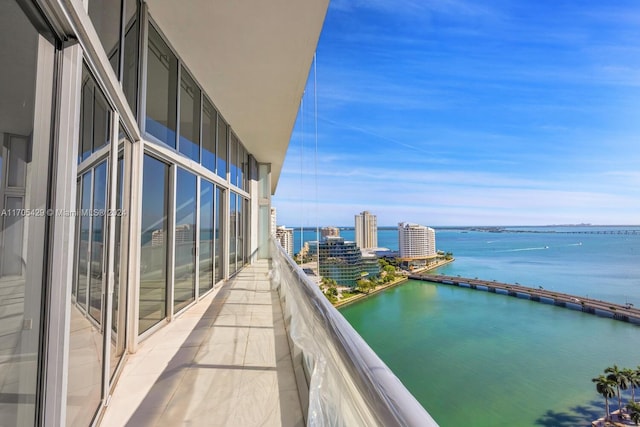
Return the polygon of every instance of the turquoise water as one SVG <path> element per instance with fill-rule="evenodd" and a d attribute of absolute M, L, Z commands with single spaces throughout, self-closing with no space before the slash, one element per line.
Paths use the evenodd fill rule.
<path fill-rule="evenodd" d="M 431 414 L 441 426 L 585 426 L 604 413 L 602 398 L 597 394 L 591 380 L 611 364 L 632 368 L 640 365 L 640 327 L 554 306 L 463 288 L 412 281 L 345 308 L 340 311 Z M 453 230 L 439 230 L 436 235 L 438 249 L 453 252 L 457 261 L 440 269 L 440 273 L 525 284 L 640 306 L 640 235 L 565 234 L 549 233 L 550 229 L 527 229 L 545 233 L 495 233 Z M 397 249 L 397 233 L 393 230 L 379 230 L 379 245 Z M 350 231 L 342 232 L 348 239 Z"/>

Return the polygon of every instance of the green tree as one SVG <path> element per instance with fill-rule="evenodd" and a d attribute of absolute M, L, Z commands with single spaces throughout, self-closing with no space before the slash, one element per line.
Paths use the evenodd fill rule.
<path fill-rule="evenodd" d="M 631 398 L 632 402 L 635 402 L 635 389 L 640 386 L 640 365 L 637 370 L 627 368 L 622 371 L 628 379 L 628 385 L 631 390 Z"/>
<path fill-rule="evenodd" d="M 632 401 L 626 405 L 626 408 L 629 414 L 631 419 L 636 425 L 640 425 L 640 403 Z"/>
<path fill-rule="evenodd" d="M 615 391 L 616 383 L 603 375 L 599 375 L 598 377 L 592 378 L 592 382 L 596 383 L 596 388 L 597 392 L 605 398 L 605 407 L 606 415 L 605 419 L 608 420 L 610 419 L 609 403 L 609 399 L 615 396 Z"/>
<path fill-rule="evenodd" d="M 607 374 L 607 379 L 614 382 L 616 387 L 617 392 L 618 404 L 619 404 L 618 408 L 621 412 L 622 410 L 621 390 L 625 390 L 628 388 L 629 384 L 628 378 L 624 374 L 622 370 L 620 370 L 614 363 L 614 366 L 606 368 L 604 372 Z"/>

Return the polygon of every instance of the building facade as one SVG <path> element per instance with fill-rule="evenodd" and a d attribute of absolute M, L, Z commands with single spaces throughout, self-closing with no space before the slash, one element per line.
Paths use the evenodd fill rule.
<path fill-rule="evenodd" d="M 276 239 L 285 250 L 289 256 L 293 258 L 293 251 L 294 243 L 293 228 L 287 228 L 284 226 L 277 226 L 275 235 Z"/>
<path fill-rule="evenodd" d="M 377 217 L 369 212 L 368 211 L 364 211 L 355 216 L 355 238 L 357 246 L 362 249 L 376 248 L 378 246 L 377 231 Z"/>
<path fill-rule="evenodd" d="M 321 239 L 322 239 L 326 237 L 339 237 L 340 235 L 340 229 L 336 227 L 332 227 L 331 226 L 327 227 L 322 227 L 320 230 L 321 235 Z"/>
<path fill-rule="evenodd" d="M 327 237 L 318 245 L 319 263 L 319 270 L 320 276 L 333 279 L 340 285 L 354 287 L 357 285 L 357 280 L 364 276 L 373 277 L 378 275 L 380 270 L 376 258 L 371 258 L 363 259 L 361 252 L 357 245 L 353 242 L 346 241 L 341 237 Z"/>
<path fill-rule="evenodd" d="M 416 224 L 404 223 L 399 223 L 398 227 L 399 257 L 403 260 L 407 260 L 433 258 L 437 256 L 435 234 L 435 230 L 429 227 Z"/>
<path fill-rule="evenodd" d="M 0 157 L 0 248 L 0 396 L 14 396 L 0 403 L 0 426 L 88 425 L 97 424 L 130 354 L 144 341 L 254 259 L 269 256 L 270 197 L 275 190 L 328 2 L 283 1 L 278 3 L 192 2 L 179 5 L 167 0 L 5 0 L 0 7 L 0 59 Z"/>

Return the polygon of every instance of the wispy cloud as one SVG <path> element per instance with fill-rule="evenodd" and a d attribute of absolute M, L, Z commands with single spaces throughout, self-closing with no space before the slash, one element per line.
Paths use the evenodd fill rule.
<path fill-rule="evenodd" d="M 394 2 L 383 0 L 333 0 L 318 48 L 318 145 L 316 158 L 315 133 L 296 127 L 274 201 L 284 220 L 291 210 L 290 224 L 305 222 L 307 214 L 325 224 L 351 224 L 354 213 L 364 209 L 375 211 L 384 225 L 406 220 L 435 224 L 537 224 L 579 222 L 606 223 L 637 223 L 640 209 L 640 173 L 635 171 L 640 160 L 640 123 L 637 119 L 640 94 L 640 10 L 633 2 L 576 4 L 527 1 L 518 2 L 450 0 L 410 0 Z"/>

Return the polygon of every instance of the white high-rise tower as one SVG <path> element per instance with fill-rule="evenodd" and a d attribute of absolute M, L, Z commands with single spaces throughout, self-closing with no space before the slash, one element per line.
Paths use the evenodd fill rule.
<path fill-rule="evenodd" d="M 374 248 L 378 247 L 377 234 L 377 217 L 368 211 L 364 211 L 355 216 L 355 238 L 357 246 L 361 249 Z"/>

